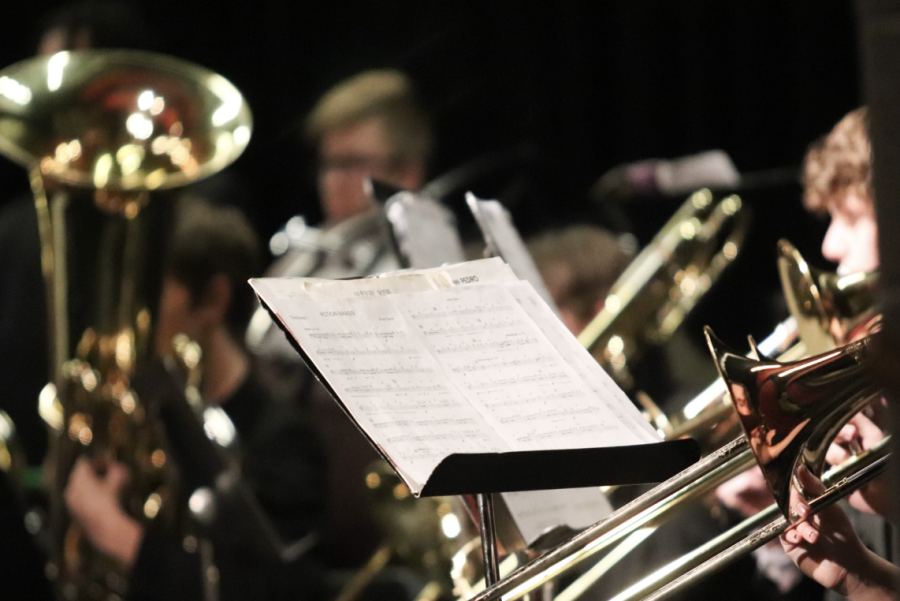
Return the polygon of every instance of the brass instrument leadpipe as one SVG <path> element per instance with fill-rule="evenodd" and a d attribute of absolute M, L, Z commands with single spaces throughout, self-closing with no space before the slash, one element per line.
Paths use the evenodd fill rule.
<path fill-rule="evenodd" d="M 753 454 L 746 439 L 742 438 L 730 443 L 636 499 L 543 556 L 535 560 L 474 597 L 473 601 L 515 598 L 534 590 L 563 572 L 622 539 L 644 525 L 682 507 L 685 501 L 705 495 L 718 485 L 745 469 L 753 463 Z"/>

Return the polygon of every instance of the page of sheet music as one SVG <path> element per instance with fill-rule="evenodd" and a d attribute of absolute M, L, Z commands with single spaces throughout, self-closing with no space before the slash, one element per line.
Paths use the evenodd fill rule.
<path fill-rule="evenodd" d="M 503 493 L 503 498 L 527 545 L 531 544 L 551 528 L 564 525 L 568 526 L 574 530 L 580 530 L 597 522 L 612 513 L 613 507 L 598 487 Z"/>
<path fill-rule="evenodd" d="M 555 304 L 531 255 L 514 225 L 510 214 L 500 202 L 495 200 L 481 200 L 468 192 L 466 199 L 489 246 L 505 260 L 520 279 L 530 282 L 553 311 L 557 311 Z"/>
<path fill-rule="evenodd" d="M 445 376 L 419 340 L 409 332 L 405 321 L 387 297 L 366 299 L 333 299 L 323 302 L 295 298 L 288 304 L 280 304 L 278 315 L 362 427 L 381 447 L 411 486 L 414 493 L 418 493 L 432 471 L 445 455 L 462 452 L 501 452 L 510 450 Z"/>
<path fill-rule="evenodd" d="M 516 298 L 525 307 L 528 300 L 544 310 L 530 309 L 538 319 L 546 318 L 563 328 L 562 337 L 567 337 L 579 348 L 578 344 L 527 283 L 519 281 L 502 259 L 493 258 L 451 265 L 442 268 L 396 272 L 394 277 L 383 276 L 364 280 L 334 281 L 317 281 L 305 284 L 307 292 L 315 299 L 365 296 L 374 291 L 378 296 L 416 290 L 426 291 L 436 287 L 447 288 L 457 285 L 479 285 L 486 282 L 511 284 L 511 291 L 515 292 L 521 288 L 532 292 L 524 294 L 526 300 Z M 592 488 L 510 493 L 501 493 L 512 514 L 518 528 L 528 545 L 549 529 L 563 524 L 575 529 L 583 528 L 600 520 L 611 512 L 611 505 L 598 488 Z M 445 276 L 434 282 L 415 276 Z M 589 355 L 588 359 L 596 365 Z"/>
<path fill-rule="evenodd" d="M 369 298 L 382 297 L 405 292 L 418 292 L 431 290 L 448 289 L 454 286 L 448 274 L 441 271 L 425 274 L 409 273 L 399 274 L 390 278 L 367 278 L 347 280 L 329 280 L 303 281 L 303 287 L 308 296 L 314 300 L 325 300 L 337 298 Z"/>
<path fill-rule="evenodd" d="M 573 367 L 597 395 L 608 402 L 610 408 L 622 422 L 647 443 L 659 442 L 661 438 L 654 428 L 641 414 L 628 397 L 548 307 L 528 282 L 518 281 L 507 286 L 518 302 L 563 356 L 566 362 Z"/>
<path fill-rule="evenodd" d="M 379 279 L 389 279 L 395 276 L 411 274 L 416 275 L 424 275 L 445 272 L 450 276 L 455 285 L 478 283 L 498 283 L 515 282 L 519 279 L 501 257 L 492 257 L 491 258 L 481 259 L 429 268 L 419 269 L 404 269 L 387 272 L 372 277 Z"/>
<path fill-rule="evenodd" d="M 464 262 L 464 253 L 452 211 L 440 203 L 430 198 L 418 196 L 410 192 L 398 192 L 385 204 L 385 214 L 392 226 L 394 234 L 401 251 L 412 268 L 419 268 L 436 266 L 449 262 Z"/>
<path fill-rule="evenodd" d="M 449 377 L 513 450 L 538 450 L 639 444 L 645 442 L 619 419 L 566 362 L 506 288 L 502 285 L 459 286 L 450 291 L 403 294 L 391 297 Z"/>

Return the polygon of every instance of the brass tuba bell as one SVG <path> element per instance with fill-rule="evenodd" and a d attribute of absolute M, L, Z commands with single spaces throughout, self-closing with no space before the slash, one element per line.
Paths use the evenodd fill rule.
<path fill-rule="evenodd" d="M 225 167 L 240 155 L 250 139 L 252 117 L 240 92 L 224 78 L 196 65 L 164 55 L 136 51 L 108 50 L 68 52 L 24 61 L 0 70 L 0 152 L 28 168 L 37 210 L 48 305 L 51 382 L 41 395 L 40 412 L 51 427 L 50 456 L 54 482 L 50 497 L 52 553 L 50 570 L 64 599 L 109 599 L 124 592 L 124 570 L 93 551 L 76 523 L 68 517 L 62 495 L 74 460 L 85 453 L 99 465 L 113 460 L 126 462 L 133 476 L 122 506 L 137 519 L 152 520 L 168 500 L 166 458 L 147 415 L 148 402 L 130 383 L 138 367 L 153 354 L 151 318 L 159 292 L 161 256 L 172 209 L 171 203 L 150 203 L 150 192 L 192 183 Z"/>

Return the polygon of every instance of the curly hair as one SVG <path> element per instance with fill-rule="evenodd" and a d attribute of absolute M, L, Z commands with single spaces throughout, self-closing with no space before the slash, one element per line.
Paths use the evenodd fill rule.
<path fill-rule="evenodd" d="M 872 202 L 871 166 L 872 162 L 871 148 L 867 128 L 867 111 L 865 106 L 849 113 L 838 122 L 829 134 L 813 143 L 807 152 L 804 164 L 804 204 L 810 211 L 823 212 L 848 194 L 855 193 L 862 199 Z"/>

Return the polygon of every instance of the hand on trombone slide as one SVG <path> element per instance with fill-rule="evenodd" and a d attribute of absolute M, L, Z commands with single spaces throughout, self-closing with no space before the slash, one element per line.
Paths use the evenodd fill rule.
<path fill-rule="evenodd" d="M 844 511 L 838 505 L 831 505 L 814 515 L 798 490 L 791 489 L 791 509 L 801 520 L 784 532 L 781 538 L 782 546 L 788 555 L 804 573 L 826 587 L 832 589 L 854 601 L 878 601 L 895 599 L 900 581 L 900 569 L 866 548 L 859 539 Z M 825 492 L 824 484 L 802 466 L 798 470 L 796 476 L 807 495 L 818 496 Z"/>
<path fill-rule="evenodd" d="M 880 426 L 882 414 L 886 409 L 883 400 L 879 400 L 866 410 L 855 415 L 839 432 L 830 446 L 826 455 L 826 459 L 830 465 L 838 465 L 850 459 L 862 450 L 870 449 L 886 436 Z M 865 513 L 882 516 L 890 520 L 894 519 L 887 478 L 883 475 L 866 484 L 852 494 L 849 498 L 850 505 Z"/>

